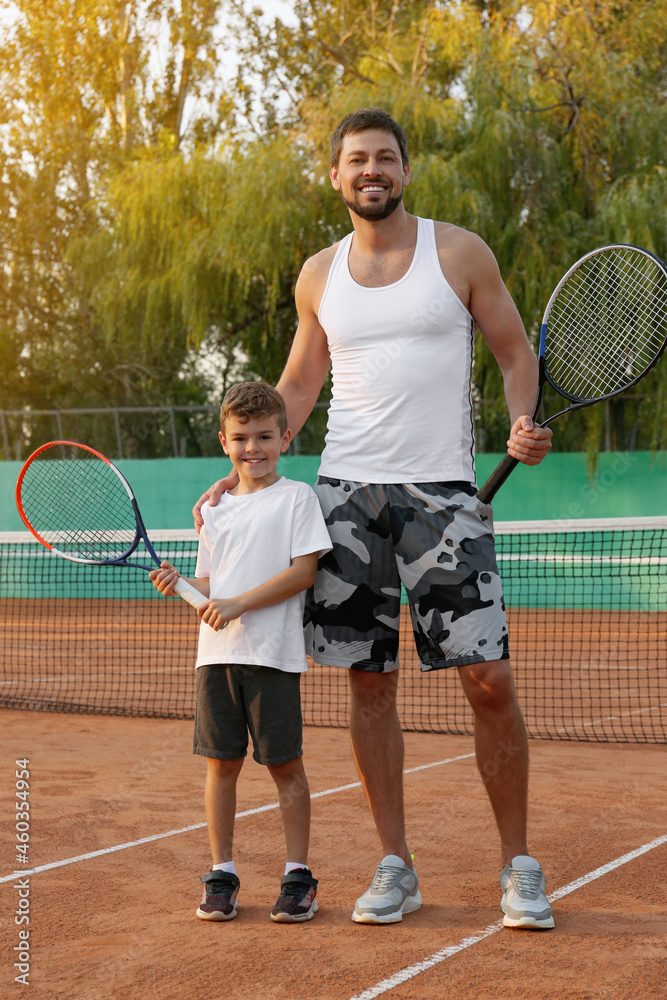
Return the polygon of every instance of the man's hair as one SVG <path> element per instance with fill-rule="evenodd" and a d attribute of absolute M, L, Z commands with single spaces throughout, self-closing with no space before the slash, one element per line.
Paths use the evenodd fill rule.
<path fill-rule="evenodd" d="M 370 129 L 377 129 L 393 134 L 398 143 L 404 168 L 408 164 L 409 160 L 407 135 L 402 127 L 385 111 L 379 107 L 362 109 L 353 112 L 344 117 L 331 136 L 331 149 L 330 162 L 332 167 L 337 167 L 343 143 L 346 136 L 355 134 Z"/>
<path fill-rule="evenodd" d="M 231 416 L 245 423 L 250 419 L 265 416 L 276 416 L 278 425 L 281 435 L 285 433 L 287 426 L 287 419 L 285 403 L 282 397 L 275 388 L 263 381 L 240 383 L 232 387 L 224 397 L 220 413 L 220 422 L 221 430 L 224 437 L 226 420 Z"/>

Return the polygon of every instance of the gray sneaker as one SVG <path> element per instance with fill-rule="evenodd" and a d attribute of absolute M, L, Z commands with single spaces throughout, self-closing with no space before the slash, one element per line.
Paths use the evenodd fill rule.
<path fill-rule="evenodd" d="M 419 881 L 414 868 L 408 868 L 400 857 L 388 854 L 380 863 L 370 888 L 356 902 L 352 918 L 354 922 L 380 924 L 398 922 L 402 920 L 403 914 L 418 910 L 423 903 L 418 887 Z"/>
<path fill-rule="evenodd" d="M 516 856 L 501 872 L 500 881 L 503 892 L 501 907 L 505 914 L 503 921 L 504 926 L 532 929 L 547 929 L 555 927 L 551 908 L 546 895 L 545 877 L 538 862 L 529 856 Z"/>

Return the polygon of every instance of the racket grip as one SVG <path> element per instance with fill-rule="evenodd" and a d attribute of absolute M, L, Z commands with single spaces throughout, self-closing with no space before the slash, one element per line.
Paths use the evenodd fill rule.
<path fill-rule="evenodd" d="M 519 460 L 507 454 L 498 465 L 477 493 L 478 499 L 483 503 L 490 503 L 498 490 L 502 486 L 513 470 L 519 464 Z"/>
<path fill-rule="evenodd" d="M 173 586 L 176 593 L 180 596 L 192 606 L 196 609 L 209 600 L 184 579 L 179 577 Z"/>

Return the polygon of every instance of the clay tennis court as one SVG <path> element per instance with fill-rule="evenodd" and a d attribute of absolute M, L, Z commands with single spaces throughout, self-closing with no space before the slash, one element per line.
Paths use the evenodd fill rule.
<path fill-rule="evenodd" d="M 346 678 L 338 671 L 315 666 L 304 679 L 305 719 L 305 759 L 314 800 L 310 862 L 319 885 L 320 913 L 307 924 L 277 925 L 269 919 L 285 861 L 274 785 L 262 768 L 249 759 L 240 778 L 235 856 L 241 880 L 239 916 L 229 923 L 207 923 L 195 918 L 203 874 L 211 867 L 203 806 L 204 760 L 190 754 L 197 622 L 183 602 L 148 601 L 48 596 L 3 598 L 0 614 L 4 669 L 1 680 L 2 810 L 2 998 L 25 988 L 14 981 L 19 927 L 14 920 L 22 884 L 29 883 L 30 994 L 40 1000 L 212 996 L 353 1000 L 424 998 L 614 1000 L 664 999 L 667 980 L 667 797 L 665 793 L 666 615 L 660 595 L 662 556 L 645 564 L 656 577 L 627 608 L 510 607 L 509 616 L 513 664 L 530 734 L 559 740 L 532 739 L 530 848 L 544 868 L 557 924 L 555 930 L 535 933 L 501 928 L 497 832 L 474 759 L 471 719 L 453 671 L 421 675 L 406 643 L 398 708 L 406 728 L 433 730 L 406 733 L 406 795 L 409 836 L 425 905 L 396 926 L 359 926 L 349 919 L 355 899 L 367 888 L 380 858 L 374 828 L 356 775 L 347 733 L 342 727 L 346 718 Z M 15 818 L 15 759 L 30 759 L 30 836 L 27 866 L 17 862 Z M 649 595 L 656 595 L 656 610 L 643 610 Z M 152 712 L 178 717 L 142 718 Z"/>
<path fill-rule="evenodd" d="M 375 835 L 354 768 L 346 732 L 307 727 L 304 751 L 313 795 L 312 867 L 319 880 L 320 913 L 308 924 L 278 926 L 269 919 L 283 865 L 282 837 L 273 784 L 260 766 L 249 759 L 240 777 L 235 855 L 242 883 L 238 919 L 226 924 L 204 923 L 194 915 L 209 857 L 203 810 L 204 760 L 190 755 L 190 721 L 35 713 L 1 710 L 3 817 L 2 996 L 21 995 L 12 964 L 17 937 L 13 807 L 15 759 L 29 757 L 31 815 L 29 869 L 43 868 L 30 875 L 30 995 L 39 998 L 181 998 L 228 995 L 237 998 L 395 998 L 531 998 L 640 1000 L 663 997 L 667 980 L 667 807 L 664 747 L 532 741 L 530 846 L 547 872 L 547 890 L 573 889 L 553 904 L 556 930 L 536 933 L 500 929 L 499 855 L 494 825 L 474 763 L 471 737 L 418 734 L 406 735 L 406 792 L 410 841 L 422 885 L 424 907 L 396 926 L 358 926 L 349 919 L 355 897 L 366 889 L 379 859 Z"/>

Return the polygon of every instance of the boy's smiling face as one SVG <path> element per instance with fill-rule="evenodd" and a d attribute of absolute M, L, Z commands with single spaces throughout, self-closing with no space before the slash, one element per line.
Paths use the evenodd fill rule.
<path fill-rule="evenodd" d="M 279 479 L 276 469 L 280 454 L 287 450 L 291 439 L 290 429 L 281 434 L 276 415 L 262 415 L 250 418 L 244 422 L 230 414 L 225 421 L 225 431 L 218 434 L 224 451 L 230 458 L 239 475 L 239 488 L 232 493 L 247 493 L 257 491 L 273 484 Z"/>

